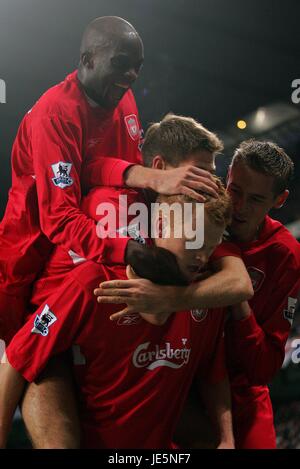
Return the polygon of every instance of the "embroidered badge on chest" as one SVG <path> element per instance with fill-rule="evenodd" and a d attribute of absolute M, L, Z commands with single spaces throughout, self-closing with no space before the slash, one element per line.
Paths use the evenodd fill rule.
<path fill-rule="evenodd" d="M 131 138 L 135 141 L 140 139 L 140 135 L 138 122 L 137 117 L 133 114 L 129 115 L 124 118 L 126 126 L 126 127 Z"/>
<path fill-rule="evenodd" d="M 191 315 L 193 319 L 197 322 L 201 322 L 202 321 L 206 318 L 208 313 L 208 309 L 192 309 L 191 311 Z"/>
<path fill-rule="evenodd" d="M 260 289 L 265 278 L 265 273 L 255 267 L 250 266 L 250 267 L 247 268 L 247 270 L 251 280 L 254 292 L 258 291 Z"/>

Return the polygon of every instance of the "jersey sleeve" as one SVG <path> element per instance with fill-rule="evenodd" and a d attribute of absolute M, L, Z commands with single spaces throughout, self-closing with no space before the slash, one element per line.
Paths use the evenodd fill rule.
<path fill-rule="evenodd" d="M 290 330 L 296 306 L 297 298 L 300 287 L 300 271 L 299 267 L 292 256 L 287 256 L 278 268 L 280 275 L 276 279 L 271 293 L 268 298 L 267 309 L 265 313 L 266 320 L 260 323 L 258 323 L 253 312 L 245 320 L 230 320 L 228 327 L 229 340 L 234 344 L 234 349 L 238 351 L 240 361 L 247 376 L 250 383 L 254 385 L 259 384 L 264 385 L 269 383 L 281 367 L 285 356 L 285 346 Z"/>
<path fill-rule="evenodd" d="M 220 245 L 216 247 L 209 260 L 212 262 L 216 261 L 221 258 L 224 257 L 230 256 L 237 257 L 241 258 L 242 256 L 240 248 L 235 244 L 231 242 L 227 241 L 223 241 Z"/>
<path fill-rule="evenodd" d="M 223 314 L 222 322 L 216 325 L 219 329 L 216 339 L 215 345 L 212 352 L 206 361 L 206 367 L 199 367 L 196 376 L 196 378 L 199 382 L 204 380 L 211 384 L 216 384 L 224 380 L 227 376 L 227 370 L 225 356 L 225 347 L 224 332 L 225 316 L 224 312 L 218 311 L 219 315 Z"/>
<path fill-rule="evenodd" d="M 96 186 L 106 186 L 121 187 L 125 186 L 125 181 L 124 179 L 125 171 L 132 166 L 141 163 L 140 160 L 134 163 L 111 157 L 100 157 L 95 160 L 92 160 L 87 166 L 87 168 L 84 172 L 82 183 L 85 191 L 87 192 L 91 189 Z"/>
<path fill-rule="evenodd" d="M 38 201 L 41 229 L 53 244 L 61 245 L 64 249 L 76 252 L 81 256 L 96 262 L 119 263 L 123 262 L 128 239 L 124 238 L 120 239 L 109 238 L 101 239 L 97 236 L 95 222 L 86 216 L 80 208 L 81 194 L 80 180 L 82 161 L 82 151 L 81 130 L 72 123 L 55 116 L 48 116 L 43 118 L 33 126 L 32 135 L 32 146 L 33 164 L 35 173 Z"/>
<path fill-rule="evenodd" d="M 22 374 L 27 381 L 31 382 L 35 380 L 45 367 L 52 356 L 66 351 L 73 344 L 78 332 L 83 326 L 92 313 L 93 309 L 97 307 L 97 303 L 88 289 L 83 287 L 81 283 L 77 282 L 72 275 L 68 276 L 59 289 L 52 295 L 48 299 L 30 318 L 14 337 L 7 348 L 6 352 L 9 364 Z"/>

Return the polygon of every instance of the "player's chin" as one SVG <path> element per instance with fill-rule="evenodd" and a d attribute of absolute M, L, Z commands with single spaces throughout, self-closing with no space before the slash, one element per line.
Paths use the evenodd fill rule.
<path fill-rule="evenodd" d="M 235 236 L 239 234 L 241 230 L 241 226 L 238 224 L 233 222 L 230 226 L 229 230 L 228 230 L 230 234 L 231 235 Z"/>
<path fill-rule="evenodd" d="M 105 103 L 105 106 L 107 110 L 112 110 L 116 108 L 119 104 L 123 97 L 125 93 L 125 91 L 121 93 L 123 94 L 115 94 L 111 92 L 108 92 L 104 99 Z"/>
<path fill-rule="evenodd" d="M 112 111 L 118 106 L 119 102 L 120 101 L 110 100 L 104 100 L 103 103 L 102 107 L 107 111 Z"/>

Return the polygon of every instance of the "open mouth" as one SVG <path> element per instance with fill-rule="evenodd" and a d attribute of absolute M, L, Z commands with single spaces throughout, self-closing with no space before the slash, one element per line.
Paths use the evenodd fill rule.
<path fill-rule="evenodd" d="M 121 100 L 121 99 L 129 88 L 131 86 L 119 83 L 115 83 L 110 86 L 110 94 L 112 101 L 117 102 Z"/>
<path fill-rule="evenodd" d="M 129 89 L 130 86 L 127 84 L 118 83 L 114 83 L 114 87 L 115 86 L 119 88 L 125 89 L 125 90 Z"/>

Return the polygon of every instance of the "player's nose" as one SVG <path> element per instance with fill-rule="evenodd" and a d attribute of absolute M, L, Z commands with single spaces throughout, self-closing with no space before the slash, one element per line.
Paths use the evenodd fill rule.
<path fill-rule="evenodd" d="M 138 73 L 136 69 L 133 67 L 132 67 L 125 72 L 126 81 L 127 80 L 131 83 L 129 84 L 133 84 L 133 82 L 135 82 L 138 77 Z"/>
<path fill-rule="evenodd" d="M 199 265 L 199 267 L 202 267 L 207 264 L 209 257 L 208 253 L 204 252 L 200 252 L 202 253 L 197 254 L 196 259 L 196 261 Z"/>

